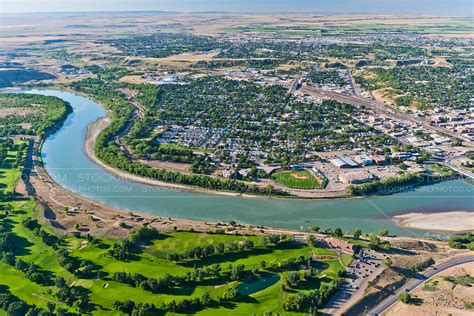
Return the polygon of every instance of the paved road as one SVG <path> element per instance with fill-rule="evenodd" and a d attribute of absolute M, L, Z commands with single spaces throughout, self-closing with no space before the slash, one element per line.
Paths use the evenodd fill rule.
<path fill-rule="evenodd" d="M 456 258 L 444 263 L 437 265 L 423 273 L 420 274 L 421 277 L 417 279 L 410 282 L 395 293 L 388 297 L 373 309 L 369 311 L 368 315 L 379 315 L 385 311 L 390 307 L 397 302 L 398 296 L 400 293 L 405 291 L 409 292 L 413 290 L 420 285 L 433 276 L 445 270 L 458 265 L 471 262 L 474 262 L 474 255 L 467 256 Z"/>
<path fill-rule="evenodd" d="M 117 134 L 115 141 L 116 143 L 124 153 L 127 157 L 133 157 L 133 153 L 128 147 L 122 140 L 123 136 L 128 134 L 132 128 L 137 118 L 143 118 L 144 114 L 147 110 L 140 104 L 134 100 L 132 92 L 127 88 L 122 89 L 122 91 L 126 96 L 131 105 L 135 108 L 134 109 L 132 116 L 129 120 L 125 129 Z"/>
<path fill-rule="evenodd" d="M 290 87 L 288 92 L 291 94 L 293 94 L 300 86 L 302 82 L 302 76 L 300 75 L 299 77 L 294 80 Z"/>
<path fill-rule="evenodd" d="M 351 264 L 347 273 L 347 278 L 342 287 L 331 299 L 325 306 L 325 307 L 321 312 L 322 315 L 341 315 L 364 296 L 364 294 L 369 282 L 375 279 L 385 269 L 383 262 L 384 257 L 380 254 L 374 251 L 363 251 L 367 254 L 375 256 L 377 259 L 370 259 L 372 264 L 368 265 L 367 263 L 357 262 L 355 259 Z M 376 263 L 380 264 L 379 267 L 375 267 Z M 355 268 L 358 263 L 360 268 Z M 365 271 L 365 269 L 371 270 L 372 272 Z M 361 277 L 365 274 L 368 277 Z"/>
<path fill-rule="evenodd" d="M 459 167 L 451 163 L 451 161 L 447 160 L 449 161 L 441 162 L 441 164 L 442 164 L 467 177 L 471 179 L 474 179 L 474 173 L 467 170 Z"/>
<path fill-rule="evenodd" d="M 343 103 L 347 103 L 358 107 L 363 106 L 371 109 L 377 113 L 386 115 L 399 120 L 413 122 L 421 125 L 427 129 L 448 135 L 452 137 L 458 138 L 464 141 L 466 145 L 474 146 L 474 142 L 466 138 L 441 127 L 431 125 L 423 119 L 401 112 L 397 112 L 380 102 L 357 96 L 330 91 L 324 91 L 315 87 L 311 87 L 304 85 L 298 90 L 302 93 L 312 95 L 319 98 L 328 98 Z"/>

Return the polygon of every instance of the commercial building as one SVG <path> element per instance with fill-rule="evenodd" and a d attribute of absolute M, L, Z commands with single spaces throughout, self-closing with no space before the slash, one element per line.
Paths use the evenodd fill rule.
<path fill-rule="evenodd" d="M 343 182 L 349 184 L 360 184 L 370 182 L 376 180 L 376 178 L 370 173 L 366 171 L 360 170 L 362 171 L 358 171 L 350 172 L 339 175 L 339 179 Z"/>
<path fill-rule="evenodd" d="M 334 248 L 339 249 L 345 252 L 347 252 L 351 254 L 357 253 L 359 249 L 360 248 L 356 245 L 350 244 L 349 242 L 336 238 L 332 237 L 330 237 L 326 239 L 327 244 Z"/>
<path fill-rule="evenodd" d="M 374 164 L 374 160 L 370 157 L 364 154 L 359 155 L 355 156 L 354 155 L 353 160 L 356 162 L 360 165 L 367 166 Z"/>
<path fill-rule="evenodd" d="M 339 158 L 331 159 L 330 162 L 334 165 L 339 168 L 354 168 L 359 166 L 352 158 L 348 157 L 341 157 Z"/>

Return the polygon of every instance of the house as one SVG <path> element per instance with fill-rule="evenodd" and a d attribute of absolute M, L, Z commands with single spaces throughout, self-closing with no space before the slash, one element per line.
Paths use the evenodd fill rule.
<path fill-rule="evenodd" d="M 405 160 L 411 157 L 412 155 L 412 153 L 408 152 L 396 152 L 391 155 L 392 158 L 398 160 Z"/>
<path fill-rule="evenodd" d="M 250 170 L 250 168 L 246 168 L 244 169 L 240 169 L 238 172 L 241 176 L 246 177 L 248 174 Z"/>
<path fill-rule="evenodd" d="M 235 171 L 226 169 L 224 170 L 222 170 L 222 176 L 225 178 L 233 178 L 235 175 Z"/>

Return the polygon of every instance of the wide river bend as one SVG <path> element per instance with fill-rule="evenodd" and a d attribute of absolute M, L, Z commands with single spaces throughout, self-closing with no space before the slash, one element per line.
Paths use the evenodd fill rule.
<path fill-rule="evenodd" d="M 322 227 L 340 227 L 345 231 L 352 231 L 359 226 L 364 231 L 376 232 L 383 228 L 389 229 L 391 233 L 403 235 L 421 235 L 425 232 L 396 227 L 391 219 L 393 215 L 413 212 L 474 211 L 474 187 L 461 180 L 448 181 L 391 195 L 356 198 L 317 200 L 302 200 L 259 197 L 249 198 L 188 192 L 136 183 L 115 176 L 90 160 L 84 153 L 84 142 L 89 124 L 106 115 L 106 110 L 93 100 L 67 92 L 52 90 L 26 90 L 22 92 L 40 94 L 58 97 L 70 103 L 74 111 L 67 119 L 63 127 L 45 141 L 42 150 L 42 157 L 47 171 L 56 182 L 70 190 L 93 200 L 125 210 L 130 210 L 163 216 L 208 221 L 228 221 L 232 220 L 243 223 L 293 229 L 314 225 Z"/>

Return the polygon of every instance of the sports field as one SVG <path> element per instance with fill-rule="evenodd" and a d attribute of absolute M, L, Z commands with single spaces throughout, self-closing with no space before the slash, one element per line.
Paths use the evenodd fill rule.
<path fill-rule="evenodd" d="M 273 175 L 273 179 L 277 182 L 285 186 L 290 188 L 307 189 L 314 189 L 321 188 L 321 184 L 320 180 L 313 175 L 310 171 L 306 170 L 301 170 L 297 171 L 291 170 L 284 171 L 278 171 Z"/>

